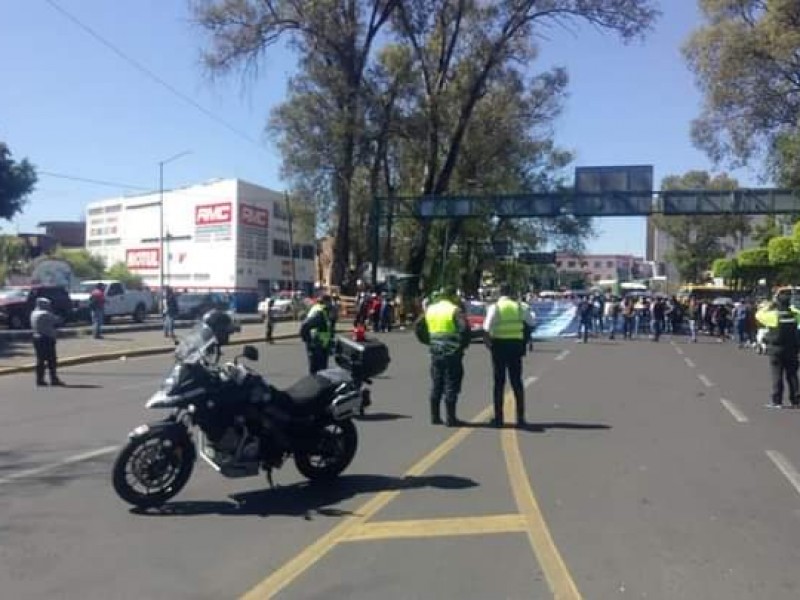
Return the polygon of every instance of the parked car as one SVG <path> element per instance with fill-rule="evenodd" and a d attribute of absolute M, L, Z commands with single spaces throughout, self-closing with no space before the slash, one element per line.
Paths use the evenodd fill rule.
<path fill-rule="evenodd" d="M 482 338 L 484 331 L 483 327 L 487 312 L 487 306 L 485 303 L 475 302 L 471 302 L 467 304 L 466 311 L 466 316 L 471 332 L 472 339 Z"/>
<path fill-rule="evenodd" d="M 0 323 L 4 324 L 11 329 L 25 329 L 30 327 L 30 316 L 35 307 L 36 299 L 40 297 L 48 298 L 51 302 L 53 311 L 66 322 L 72 319 L 72 304 L 68 293 L 65 288 L 58 286 L 23 286 L 4 288 L 0 289 Z"/>
<path fill-rule="evenodd" d="M 229 301 L 225 295 L 218 293 L 196 293 L 189 292 L 176 294 L 176 300 L 178 307 L 178 314 L 176 318 L 194 320 L 199 318 L 208 311 L 215 308 L 223 310 L 228 310 L 229 306 Z"/>
<path fill-rule="evenodd" d="M 112 317 L 131 316 L 135 322 L 139 323 L 143 321 L 148 313 L 153 312 L 156 308 L 157 304 L 155 295 L 148 289 L 139 290 L 127 288 L 124 283 L 114 280 L 89 280 L 81 282 L 79 288 L 70 294 L 74 311 L 78 320 L 90 320 L 90 314 L 89 301 L 91 293 L 96 287 L 98 283 L 103 283 L 105 287 L 105 302 L 104 311 L 105 319 L 109 321 Z"/>
<path fill-rule="evenodd" d="M 300 320 L 304 319 L 310 307 L 311 301 L 305 293 L 300 291 L 280 291 L 275 294 L 272 312 L 274 318 L 279 319 L 289 319 Z M 266 314 L 267 299 L 260 301 L 258 308 L 258 312 L 261 316 L 262 322 L 265 318 Z"/>

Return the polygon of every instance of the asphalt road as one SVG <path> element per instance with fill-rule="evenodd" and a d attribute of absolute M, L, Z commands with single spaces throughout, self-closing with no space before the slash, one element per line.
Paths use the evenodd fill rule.
<path fill-rule="evenodd" d="M 374 382 L 372 413 L 358 423 L 361 444 L 355 462 L 334 486 L 309 488 L 291 465 L 276 473 L 277 489 L 268 489 L 263 479 L 226 480 L 199 464 L 189 485 L 162 513 L 137 514 L 115 497 L 109 481 L 114 451 L 132 427 L 153 417 L 142 405 L 168 367 L 165 356 L 85 365 L 63 370 L 70 389 L 34 389 L 29 373 L 0 379 L 0 597 L 19 599 L 257 598 L 562 598 L 795 599 L 799 597 L 800 467 L 800 411 L 764 409 L 770 388 L 765 358 L 715 342 L 591 340 L 586 346 L 569 341 L 542 343 L 525 360 L 530 428 L 495 430 L 478 423 L 457 429 L 429 426 L 427 419 L 427 356 L 411 335 L 387 334 L 394 361 L 386 375 Z M 460 416 L 485 420 L 490 391 L 488 355 L 476 344 L 469 353 Z M 288 385 L 305 372 L 302 346 L 288 341 L 264 349 L 258 368 L 279 385 Z"/>

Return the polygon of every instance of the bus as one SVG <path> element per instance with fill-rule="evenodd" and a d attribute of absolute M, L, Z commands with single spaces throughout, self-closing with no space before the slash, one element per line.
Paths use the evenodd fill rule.
<path fill-rule="evenodd" d="M 685 301 L 692 297 L 700 301 L 710 301 L 720 297 L 730 297 L 734 295 L 740 295 L 739 293 L 735 293 L 733 289 L 728 286 L 723 286 L 707 284 L 701 284 L 699 285 L 692 284 L 683 286 L 678 290 L 677 297 L 679 301 Z"/>

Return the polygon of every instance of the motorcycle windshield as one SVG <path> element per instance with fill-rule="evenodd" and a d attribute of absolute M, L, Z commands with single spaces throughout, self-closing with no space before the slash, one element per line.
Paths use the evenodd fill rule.
<path fill-rule="evenodd" d="M 183 337 L 176 350 L 175 355 L 177 360 L 185 363 L 194 362 L 203 357 L 212 344 L 216 343 L 216 339 L 211 329 L 203 324 L 197 324 L 187 335 Z"/>

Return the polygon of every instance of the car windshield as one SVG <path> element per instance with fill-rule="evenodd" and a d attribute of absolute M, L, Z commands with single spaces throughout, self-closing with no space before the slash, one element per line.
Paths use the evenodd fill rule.
<path fill-rule="evenodd" d="M 211 344 L 217 341 L 210 328 L 203 324 L 198 324 L 185 336 L 181 340 L 175 352 L 176 360 L 183 362 L 194 362 L 203 356 Z"/>
<path fill-rule="evenodd" d="M 481 304 L 469 304 L 467 311 L 470 316 L 486 316 L 486 306 Z"/>
<path fill-rule="evenodd" d="M 0 300 L 5 300 L 26 299 L 30 289 L 25 288 L 5 288 L 0 290 Z"/>

